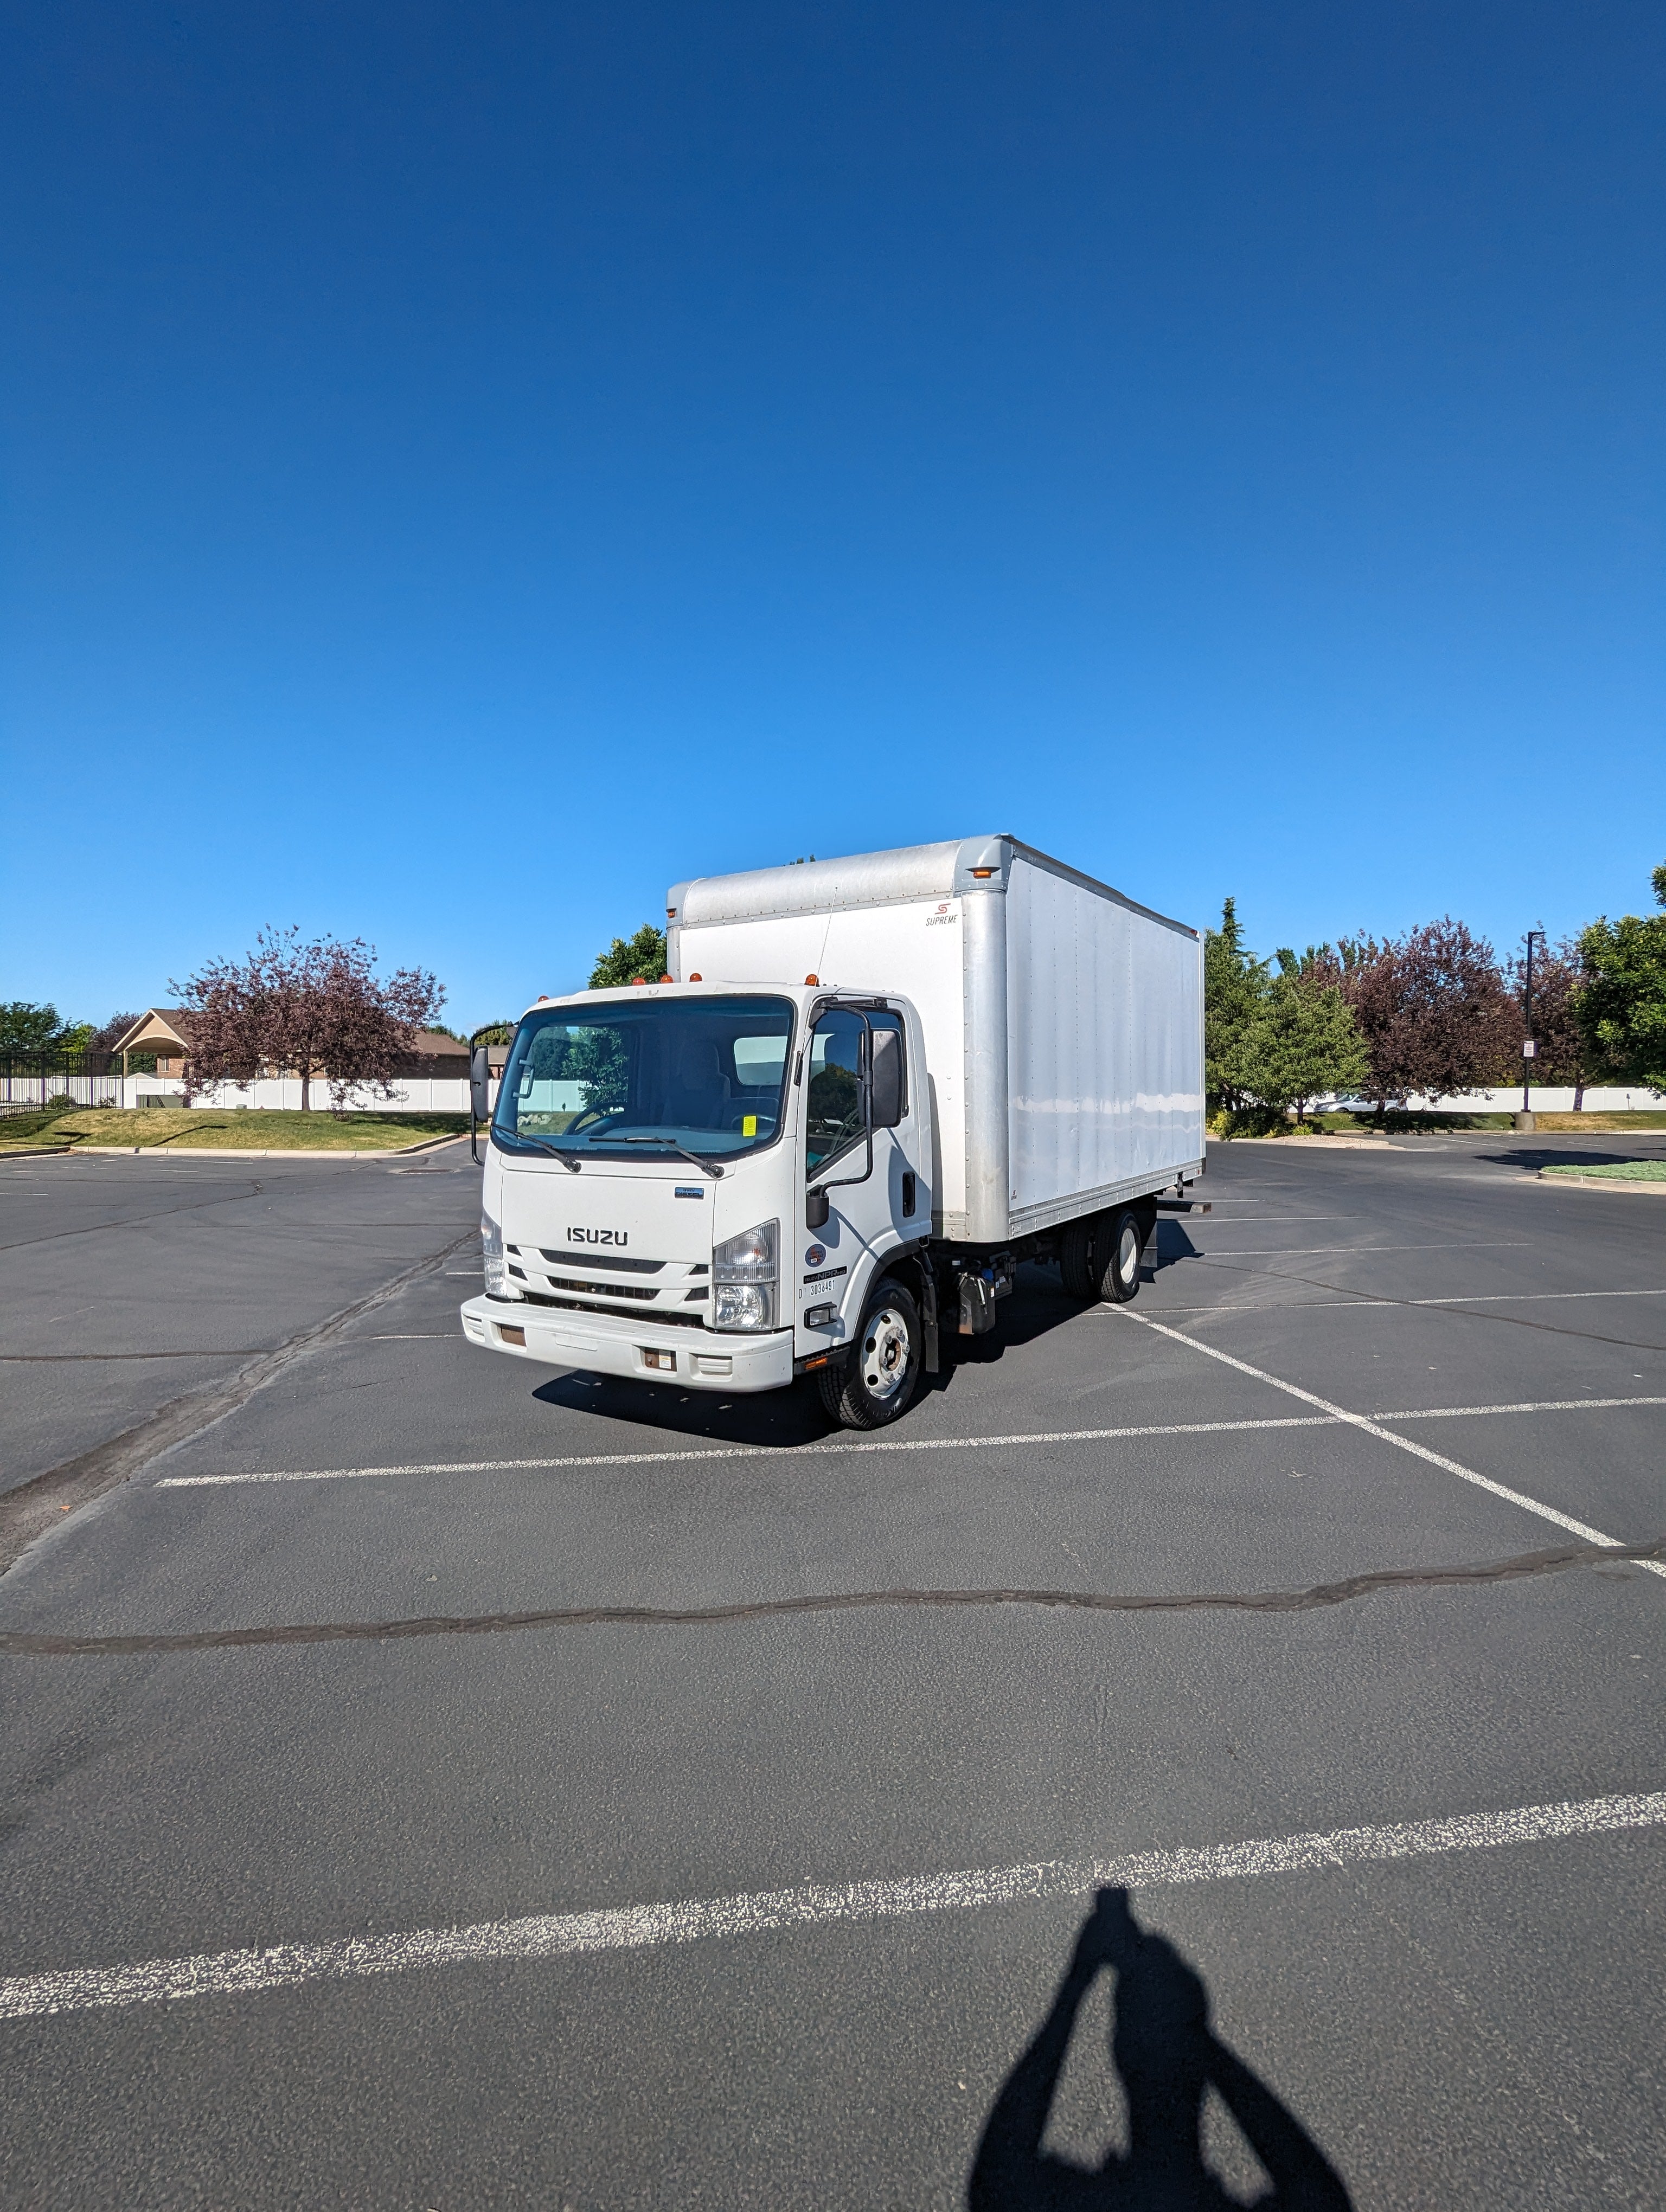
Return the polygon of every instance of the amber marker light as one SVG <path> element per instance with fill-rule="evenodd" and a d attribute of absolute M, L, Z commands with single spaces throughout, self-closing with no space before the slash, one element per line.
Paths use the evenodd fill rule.
<path fill-rule="evenodd" d="M 819 981 L 818 975 L 813 972 L 806 975 L 805 981 L 806 986 L 818 986 Z"/>

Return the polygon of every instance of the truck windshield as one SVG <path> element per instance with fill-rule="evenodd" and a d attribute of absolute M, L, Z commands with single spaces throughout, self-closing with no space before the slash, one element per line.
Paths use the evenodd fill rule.
<path fill-rule="evenodd" d="M 582 1157 L 608 1152 L 652 1158 L 657 1139 L 666 1158 L 682 1149 L 708 1157 L 726 1158 L 769 1145 L 781 1130 L 793 1018 L 791 1003 L 774 997 L 734 996 L 627 1000 L 528 1015 L 520 1024 L 501 1085 L 492 1127 L 511 1150 L 520 1139 Z"/>

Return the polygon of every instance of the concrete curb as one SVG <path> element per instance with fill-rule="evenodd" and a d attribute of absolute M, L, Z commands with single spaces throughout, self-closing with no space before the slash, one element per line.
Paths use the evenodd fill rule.
<path fill-rule="evenodd" d="M 1327 1137 L 1318 1138 L 1268 1137 L 1216 1138 L 1212 1136 L 1207 1140 L 1211 1144 L 1260 1144 L 1278 1145 L 1288 1151 L 1320 1152 L 1365 1149 L 1398 1151 L 1400 1146 L 1389 1139 L 1359 1137 Z"/>
<path fill-rule="evenodd" d="M 1541 1169 L 1534 1179 L 1554 1188 L 1582 1188 L 1595 1190 L 1660 1197 L 1666 1197 L 1666 1182 L 1585 1176 L 1551 1175 Z"/>
<path fill-rule="evenodd" d="M 378 1160 L 400 1158 L 439 1149 L 447 1145 L 466 1141 L 466 1133 L 458 1133 L 405 1147 L 377 1149 L 290 1147 L 262 1150 L 178 1143 L 129 1147 L 84 1144 L 52 1149 L 54 1153 L 70 1152 L 82 1156 L 130 1157 L 186 1157 L 197 1161 L 210 1158 L 276 1160 L 292 1159 Z M 1 1156 L 15 1158 L 36 1156 L 16 1153 Z"/>

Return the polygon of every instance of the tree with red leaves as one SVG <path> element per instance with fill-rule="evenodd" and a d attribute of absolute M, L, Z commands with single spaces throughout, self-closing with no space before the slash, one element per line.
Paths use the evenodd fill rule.
<path fill-rule="evenodd" d="M 1402 1105 L 1415 1092 L 1431 1099 L 1493 1086 L 1511 1079 L 1519 1066 L 1520 1006 L 1509 992 L 1492 945 L 1448 916 L 1380 945 L 1368 939 L 1342 942 L 1335 955 L 1335 976 L 1354 1012 L 1369 1052 L 1371 1073 L 1365 1091 L 1381 1115 L 1390 1103 Z"/>
<path fill-rule="evenodd" d="M 392 1099 L 399 1062 L 414 1053 L 417 1031 L 438 1012 L 446 995 L 432 973 L 413 969 L 398 970 L 384 982 L 374 973 L 375 950 L 359 939 L 345 942 L 325 937 L 302 943 L 298 928 L 263 931 L 243 962 L 212 961 L 176 990 L 189 1024 L 185 1074 L 188 1096 L 225 1082 L 246 1087 L 264 1073 L 299 1074 L 302 1110 L 309 1110 L 313 1080 L 327 1082 L 333 1111 L 342 1112 L 350 1093 L 367 1089 L 382 1099 Z"/>

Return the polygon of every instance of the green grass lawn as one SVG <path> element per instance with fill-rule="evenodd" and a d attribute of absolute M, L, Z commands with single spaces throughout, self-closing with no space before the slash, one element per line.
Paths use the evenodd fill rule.
<path fill-rule="evenodd" d="M 50 1144 L 68 1151 L 78 1144 L 176 1150 L 398 1150 L 468 1131 L 468 1116 L 455 1113 L 356 1112 L 338 1117 L 325 1110 L 154 1109 L 96 1109 L 8 1118 L 0 1123 L 0 1152 Z"/>
<path fill-rule="evenodd" d="M 1578 1180 L 1591 1179 L 1620 1182 L 1666 1182 L 1666 1161 L 1609 1162 L 1587 1164 L 1549 1164 L 1541 1171 L 1543 1175 Z"/>
<path fill-rule="evenodd" d="M 26 1146 L 32 1149 L 51 1140 L 56 1125 L 70 1109 L 53 1108 L 0 1116 L 0 1147 Z"/>

